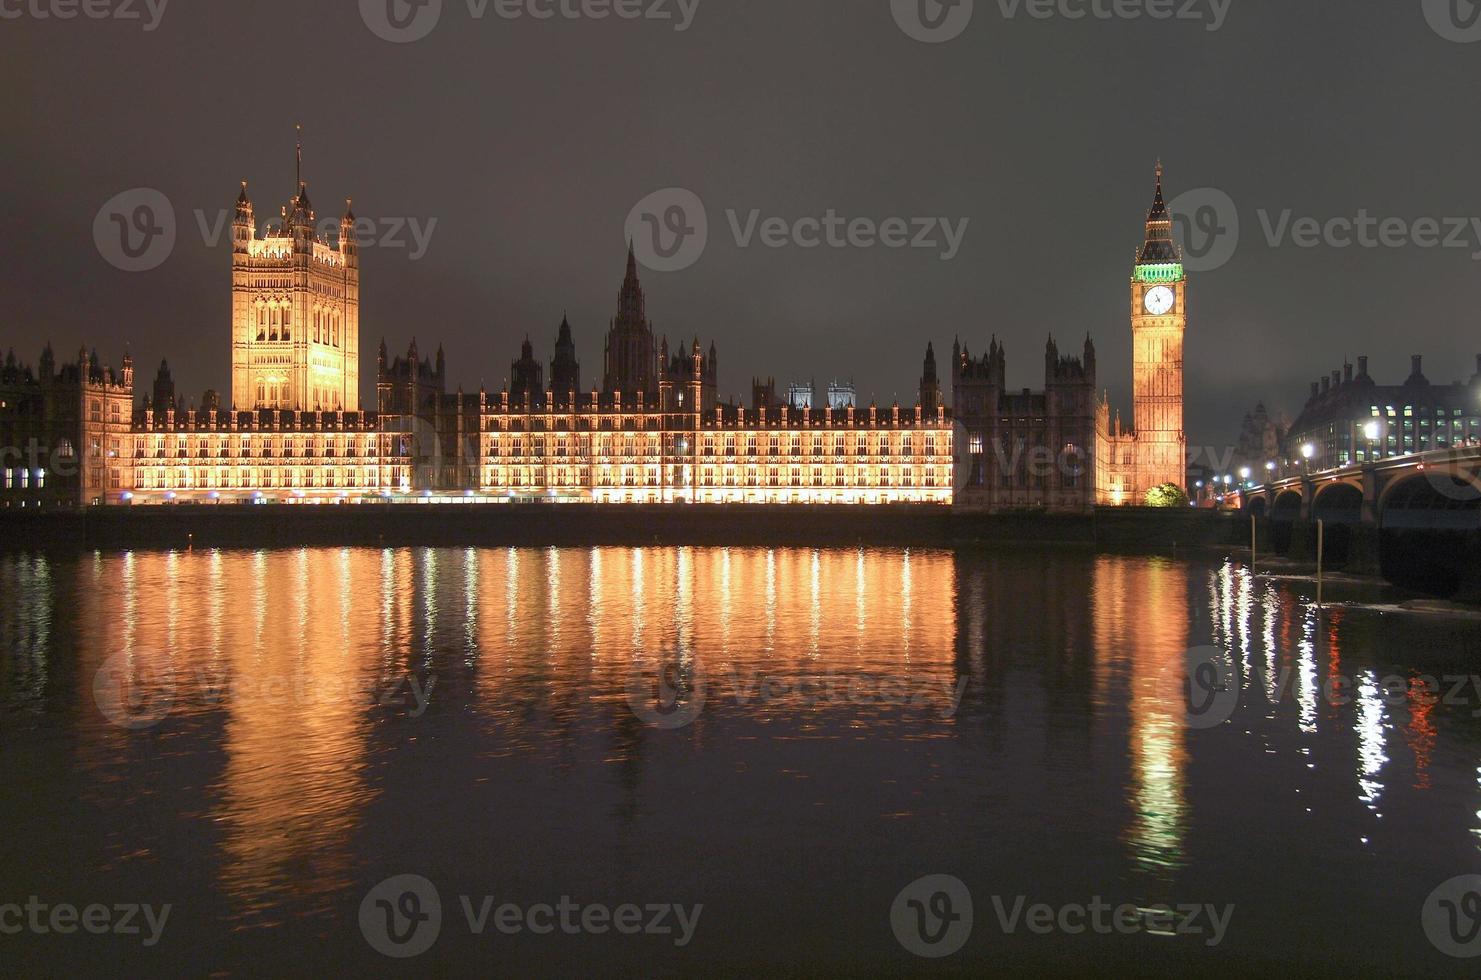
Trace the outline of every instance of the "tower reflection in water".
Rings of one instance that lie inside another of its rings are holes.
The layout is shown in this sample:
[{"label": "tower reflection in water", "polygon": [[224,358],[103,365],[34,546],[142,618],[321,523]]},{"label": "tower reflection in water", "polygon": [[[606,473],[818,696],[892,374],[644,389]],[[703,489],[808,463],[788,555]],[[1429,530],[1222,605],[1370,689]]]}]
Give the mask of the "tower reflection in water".
[{"label": "tower reflection in water", "polygon": [[[331,896],[354,882],[367,820],[383,820],[407,791],[397,761],[412,745],[437,744],[446,785],[478,784],[496,759],[531,763],[543,770],[576,766],[573,745],[602,742],[604,773],[631,795],[644,792],[644,757],[684,745],[686,765],[702,765],[725,745],[731,759],[753,740],[875,744],[882,757],[924,742],[934,771],[918,773],[915,809],[892,817],[949,812],[968,831],[1034,839],[1051,815],[1095,847],[1112,846],[1129,867],[1160,878],[1212,857],[1192,850],[1188,830],[1209,801],[1189,788],[1204,740],[1254,740],[1266,755],[1295,753],[1324,783],[1305,789],[1344,795],[1378,820],[1395,791],[1429,792],[1438,745],[1455,736],[1432,696],[1415,687],[1397,705],[1383,691],[1385,627],[1338,612],[1321,617],[1288,585],[1254,580],[1238,567],[1121,557],[862,550],[654,548],[555,550],[334,550],[114,554],[63,562],[19,555],[0,560],[0,638],[9,650],[4,693],[7,705],[40,704],[64,688],[77,710],[78,748],[97,800],[128,806],[154,791],[135,777],[159,778],[159,753],[176,754],[206,776],[166,788],[183,824],[213,827],[212,876],[240,916],[269,908],[285,894]],[[630,678],[673,655],[703,665],[711,687],[703,712],[681,733],[656,733],[636,718],[627,699]],[[1212,732],[1190,731],[1181,679],[1187,649],[1212,642],[1237,664],[1242,698],[1232,724]],[[167,688],[170,715],[142,732],[112,726],[92,707],[89,677],[116,657],[139,687]],[[1473,762],[1463,832],[1481,838]],[[1350,702],[1334,704],[1324,688],[1338,675],[1352,674]],[[862,777],[855,805],[870,807],[885,798]],[[138,847],[119,824],[112,856],[124,859]],[[76,646],[77,669],[58,670],[56,651]],[[873,686],[851,695],[846,682],[860,677]],[[965,680],[961,705],[947,702]]]}]

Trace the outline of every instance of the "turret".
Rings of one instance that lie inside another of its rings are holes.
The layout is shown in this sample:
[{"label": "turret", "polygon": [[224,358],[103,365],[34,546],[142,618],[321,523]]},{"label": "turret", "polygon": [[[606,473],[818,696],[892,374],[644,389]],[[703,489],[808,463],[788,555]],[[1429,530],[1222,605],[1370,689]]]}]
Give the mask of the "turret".
[{"label": "turret", "polygon": [[247,191],[247,181],[243,180],[235,208],[232,230],[234,254],[246,255],[249,251],[249,246],[255,235],[254,210]]},{"label": "turret", "polygon": [[351,198],[346,198],[346,209],[340,223],[339,250],[344,259],[346,267],[351,269],[358,268],[358,244],[355,233],[355,224],[357,220],[352,208],[352,202]]}]

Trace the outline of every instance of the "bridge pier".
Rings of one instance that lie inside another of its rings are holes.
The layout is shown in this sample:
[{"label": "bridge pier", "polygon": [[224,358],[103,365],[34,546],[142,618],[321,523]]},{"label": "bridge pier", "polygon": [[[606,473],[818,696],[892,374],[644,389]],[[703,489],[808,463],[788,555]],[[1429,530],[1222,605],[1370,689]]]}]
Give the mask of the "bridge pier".
[{"label": "bridge pier", "polygon": [[1350,532],[1348,558],[1345,569],[1349,573],[1376,577],[1382,575],[1382,559],[1381,552],[1382,538],[1381,531],[1375,526],[1365,524],[1351,527]]},{"label": "bridge pier", "polygon": [[1316,529],[1314,523],[1304,517],[1302,519],[1292,522],[1290,542],[1287,553],[1288,557],[1294,561],[1316,561]]}]

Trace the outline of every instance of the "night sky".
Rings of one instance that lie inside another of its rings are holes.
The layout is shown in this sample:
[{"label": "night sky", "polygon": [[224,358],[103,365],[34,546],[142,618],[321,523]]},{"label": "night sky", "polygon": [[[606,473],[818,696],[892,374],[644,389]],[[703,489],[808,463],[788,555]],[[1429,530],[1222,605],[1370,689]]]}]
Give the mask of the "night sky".
[{"label": "night sky", "polygon": [[[392,44],[372,32],[354,0],[172,0],[152,30],[145,0],[129,4],[142,20],[35,17],[54,0],[3,0],[0,39],[6,153],[0,343],[31,361],[49,338],[64,357],[85,342],[115,365],[128,345],[144,384],[167,355],[182,393],[229,389],[229,230],[210,248],[195,211],[212,227],[246,178],[262,219],[293,193],[294,124],[304,125],[304,174],[320,217],[337,217],[349,195],[361,217],[437,220],[423,257],[412,247],[363,249],[361,345],[366,398],[373,389],[375,344],[447,346],[451,386],[500,388],[527,332],[547,362],[563,312],[570,312],[587,388],[600,378],[603,331],[617,307],[629,210],[653,191],[676,186],[696,193],[709,213],[709,244],[697,264],[676,273],[643,273],[657,332],[718,343],[722,396],[748,396],[751,376],[856,380],[861,401],[912,403],[926,341],[946,353],[957,335],[978,352],[995,332],[1008,344],[1010,386],[1042,386],[1044,340],[1052,332],[1068,352],[1092,332],[1113,405],[1130,412],[1129,276],[1160,156],[1172,198],[1193,188],[1218,187],[1238,204],[1242,240],[1228,264],[1192,277],[1187,352],[1189,442],[1226,443],[1258,399],[1295,415],[1312,379],[1366,353],[1380,382],[1400,382],[1417,352],[1433,382],[1469,379],[1480,347],[1481,231],[1468,224],[1462,248],[1269,245],[1260,212],[1297,218],[1466,218],[1481,214],[1476,165],[1481,156],[1481,44],[1453,43],[1430,26],[1420,0],[1364,3],[1233,0],[1217,32],[1207,0],[1191,4],[1197,20],[1004,17],[1013,0],[980,0],[963,34],[943,44],[918,43],[898,27],[889,0],[701,0],[686,31],[665,20],[473,18],[467,0],[445,0],[436,29],[416,43]],[[745,216],[970,219],[959,254],[944,262],[938,249],[737,247],[726,211]],[[92,229],[104,201],[137,186],[158,189],[177,211],[177,242],[167,261],[149,272],[123,273],[102,258]]]}]

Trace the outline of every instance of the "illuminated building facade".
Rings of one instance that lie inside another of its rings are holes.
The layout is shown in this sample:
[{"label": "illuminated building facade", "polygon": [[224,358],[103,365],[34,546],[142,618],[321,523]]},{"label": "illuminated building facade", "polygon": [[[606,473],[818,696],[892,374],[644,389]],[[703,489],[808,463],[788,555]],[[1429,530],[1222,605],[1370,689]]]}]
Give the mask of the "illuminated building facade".
[{"label": "illuminated building facade", "polygon": [[1183,354],[1186,325],[1187,277],[1172,232],[1172,218],[1163,195],[1163,169],[1158,163],[1154,202],[1146,221],[1146,234],[1131,281],[1133,352],[1133,428],[1125,431],[1118,416],[1108,434],[1101,502],[1143,504],[1149,490],[1168,483],[1182,487],[1186,485],[1188,456],[1184,422],[1184,389]]},{"label": "illuminated building facade", "polygon": [[354,215],[347,202],[336,246],[321,240],[301,170],[301,145],[295,195],[281,211],[280,223],[259,237],[255,224],[255,212],[243,181],[232,224],[232,373],[231,408],[238,411],[269,409],[296,412],[359,412],[359,264]]},{"label": "illuminated building facade", "polygon": [[[359,276],[354,214],[347,210],[333,244],[320,234],[300,171],[300,178],[278,228],[259,235],[244,183],[233,222],[232,388],[228,405],[208,391],[197,409],[177,397],[167,364],[162,364],[150,397],[135,406],[131,363],[117,379],[91,359],[44,380],[7,370],[7,382],[32,394],[0,394],[11,446],[33,428],[84,457],[76,485],[63,485],[43,463],[50,503],[343,503],[385,501],[749,504],[953,504],[967,509],[1084,512],[1099,503],[1138,503],[1153,485],[1182,481],[1182,345],[1185,277],[1173,244],[1159,166],[1156,196],[1133,281],[1133,331],[1136,347],[1135,431],[1123,432],[1096,388],[1095,348],[1087,336],[1081,357],[1061,357],[1052,338],[1046,348],[1044,390],[1009,391],[1002,344],[976,360],[959,343],[953,351],[951,405],[943,395],[934,349],[928,345],[914,406],[861,406],[852,383],[831,382],[819,402],[799,384],[778,399],[774,380],[754,382],[750,408],[718,398],[718,353],[697,340],[674,349],[655,336],[632,248],[605,341],[601,385],[585,392],[570,320],[561,322],[548,372],[527,338],[503,392],[449,392],[444,351],[423,359],[414,339],[404,357],[391,358],[383,341],[378,354],[375,411],[359,410]],[[36,476],[12,476],[6,490],[33,490]],[[67,391],[38,403],[36,390]],[[23,415],[42,402],[64,407]]]},{"label": "illuminated building facade", "polygon": [[[325,276],[347,276],[354,268],[348,216],[337,248],[307,238],[296,212],[312,219],[303,185],[287,217],[288,237],[244,238],[250,249],[234,254],[233,290],[240,308],[244,260],[255,291],[308,283],[284,304],[249,291],[251,317],[233,319],[234,364],[246,324],[249,375],[281,356],[290,380],[258,397],[255,374],[247,389],[249,409],[224,410],[209,392],[199,409],[177,398],[167,364],[162,364],[152,395],[130,414],[133,381],[116,396],[123,416],[117,484],[85,499],[105,503],[350,503],[372,501],[655,503],[951,503],[951,430],[929,351],[922,382],[922,402],[912,408],[855,408],[851,390],[841,408],[799,408],[772,400],[750,409],[718,400],[718,354],[698,341],[671,353],[667,340],[654,338],[632,253],[607,339],[604,390],[580,392],[580,370],[569,320],[562,321],[548,378],[527,339],[504,392],[448,392],[445,354],[423,358],[414,339],[405,356],[391,357],[382,342],[377,359],[376,412],[278,407],[336,400],[322,392],[351,382],[320,355],[357,345],[345,325],[359,318],[327,316],[314,306]],[[280,242],[262,254],[294,270],[286,279],[268,275],[251,243]],[[307,339],[296,327],[307,316]]]}]

